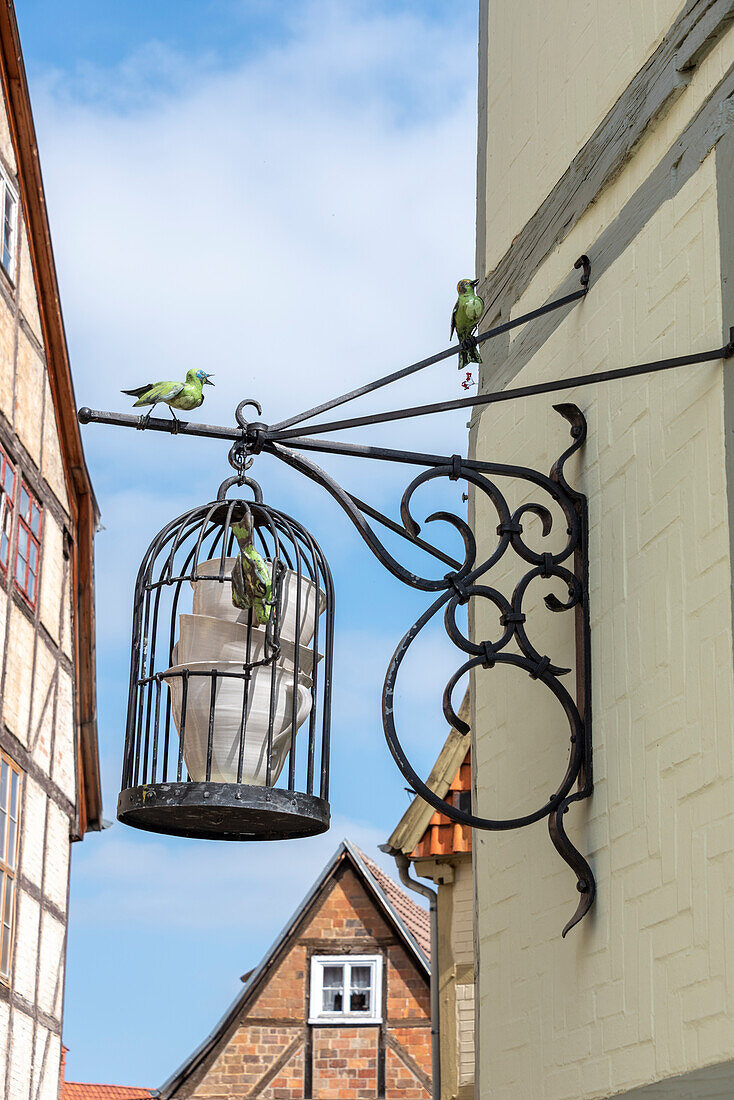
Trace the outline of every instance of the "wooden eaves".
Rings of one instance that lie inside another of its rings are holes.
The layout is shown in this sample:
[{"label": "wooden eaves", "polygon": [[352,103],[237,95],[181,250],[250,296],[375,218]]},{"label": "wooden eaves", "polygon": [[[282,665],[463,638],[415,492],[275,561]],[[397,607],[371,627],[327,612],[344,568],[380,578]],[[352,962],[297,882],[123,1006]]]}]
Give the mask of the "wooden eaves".
[{"label": "wooden eaves", "polygon": [[35,129],[13,0],[0,0],[0,72],[17,166],[21,201],[26,226],[43,336],[47,371],[59,434],[72,525],[70,555],[74,597],[75,701],[77,788],[75,839],[80,839],[86,831],[102,829],[102,808],[96,714],[95,627],[94,594],[94,536],[100,519],[83,450],[57,278]]}]

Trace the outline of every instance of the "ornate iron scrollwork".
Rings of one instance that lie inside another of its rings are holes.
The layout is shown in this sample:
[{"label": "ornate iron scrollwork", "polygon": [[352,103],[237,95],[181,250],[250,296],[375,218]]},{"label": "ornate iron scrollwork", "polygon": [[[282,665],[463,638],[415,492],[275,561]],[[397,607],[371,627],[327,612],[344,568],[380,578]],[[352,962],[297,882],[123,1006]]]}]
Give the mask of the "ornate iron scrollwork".
[{"label": "ornate iron scrollwork", "polygon": [[[314,418],[460,353],[457,344],[271,425],[245,420],[243,410],[250,404],[262,415],[258,401],[241,401],[236,412],[236,428],[79,409],[79,421],[230,441],[230,462],[236,472],[226,486],[251,484],[246,476],[254,455],[269,453],[325,488],[341,506],[375,556],[397,579],[414,588],[436,594],[434,601],[401,639],[389,664],[383,691],[383,724],[390,752],[414,791],[451,820],[479,829],[502,830],[518,828],[547,817],[552,844],[576,874],[581,895],[576,912],[563,930],[564,936],[591,908],[595,895],[594,873],[564,832],[564,817],[572,803],[589,797],[593,790],[590,691],[590,653],[587,501],[565,481],[564,464],[585,440],[586,424],[581,412],[573,403],[553,406],[571,425],[572,442],[546,475],[525,467],[314,438],[334,432],[498,403],[730,358],[734,355],[734,329],[730,329],[729,342],[722,347],[650,362],[443,401],[314,424]],[[398,671],[412,641],[441,610],[448,635],[467,658],[450,679],[444,693],[443,708],[448,721],[464,735],[469,729],[456,712],[451,696],[460,678],[471,671],[512,664],[546,686],[562,706],[570,727],[570,753],[565,775],[552,796],[536,811],[511,819],[485,819],[448,804],[427,787],[409,763],[395,729],[394,696]],[[416,488],[438,478],[467,481],[490,502],[498,514],[498,542],[492,554],[477,566],[477,542],[466,520],[446,512],[434,513],[426,522],[445,520],[462,536],[465,558],[458,562],[423,538],[410,510]],[[401,525],[349,493],[304,455],[303,451],[357,457],[426,467],[407,487],[401,506]],[[567,584],[568,597],[564,602],[552,593],[545,597],[546,608],[555,613],[574,611],[576,631],[575,690],[571,693],[561,680],[571,672],[536,650],[526,625],[525,596],[532,582],[554,578]],[[526,503],[512,511],[493,478],[506,477],[535,486],[563,511],[567,524],[567,544],[556,553],[538,553],[523,538],[523,516],[533,514],[541,520],[543,535],[551,534],[552,514],[546,503]],[[381,543],[366,516],[452,568],[442,579],[418,576],[398,562]],[[583,301],[590,287],[590,258],[583,254],[573,266],[582,272],[580,288],[476,335],[476,343],[495,338],[555,310],[564,310]],[[473,599],[487,600],[497,608],[500,629],[494,639],[472,640],[463,633],[456,619],[457,609]],[[529,566],[509,596],[489,582],[491,569],[510,551]]]},{"label": "ornate iron scrollwork", "polygon": [[[562,821],[571,803],[590,796],[592,789],[590,708],[587,523],[586,498],[569,485],[564,475],[565,462],[582,446],[586,436],[586,420],[575,404],[561,404],[553,407],[571,423],[572,443],[554,464],[548,476],[524,467],[468,460],[456,455],[419,473],[405,490],[400,509],[404,533],[414,541],[421,531],[411,511],[412,497],[419,487],[438,478],[467,481],[490,502],[498,516],[497,542],[489,557],[477,564],[477,539],[466,521],[448,512],[435,512],[425,522],[445,521],[455,528],[464,542],[464,560],[442,578],[425,578],[407,570],[388,552],[350,495],[313,462],[273,441],[266,444],[269,451],[327,489],[347,513],[369,548],[392,574],[411,587],[439,595],[403,636],[389,663],[383,689],[382,712],[385,735],[392,755],[413,790],[449,819],[481,830],[507,830],[519,828],[548,817],[550,837],[556,849],[576,874],[580,899],[575,913],[562,932],[564,936],[591,909],[596,891],[591,867],[567,836]],[[518,817],[503,819],[484,818],[447,803],[432,791],[414,770],[401,744],[395,724],[394,697],[399,670],[411,644],[441,610],[448,636],[468,657],[448,681],[443,697],[443,710],[449,724],[466,736],[470,729],[457,714],[451,695],[460,679],[473,670],[511,664],[548,688],[564,711],[570,727],[570,754],[565,774],[551,797],[538,809]],[[524,601],[530,585],[537,579],[557,578],[568,586],[568,598],[563,602],[554,594],[545,595],[545,606],[554,613],[574,611],[576,618],[576,689],[572,694],[560,679],[572,672],[536,650],[527,627]],[[551,533],[554,518],[545,503],[525,503],[512,510],[493,477],[499,476],[532,483],[563,511],[567,527],[566,544],[555,553],[536,551],[523,537],[523,518],[530,513],[540,518],[544,537]],[[500,629],[494,638],[475,641],[464,635],[456,620],[456,610],[473,599],[489,600],[497,609]],[[489,573],[509,551],[529,566],[509,597],[487,582]]]}]

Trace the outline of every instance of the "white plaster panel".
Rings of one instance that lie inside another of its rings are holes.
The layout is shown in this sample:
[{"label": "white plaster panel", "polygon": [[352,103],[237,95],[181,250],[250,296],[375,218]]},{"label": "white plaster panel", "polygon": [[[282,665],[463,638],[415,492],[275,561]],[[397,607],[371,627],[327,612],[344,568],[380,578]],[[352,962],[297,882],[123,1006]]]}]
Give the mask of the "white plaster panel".
[{"label": "white plaster panel", "polygon": [[72,629],[72,606],[71,589],[69,579],[64,589],[62,604],[61,648],[63,652],[70,660],[74,661],[74,641]]},{"label": "white plaster panel", "polygon": [[66,912],[70,851],[70,824],[68,816],[52,801],[48,802],[48,825],[46,851],[45,890],[46,895],[62,912]]},{"label": "white plaster panel", "polygon": [[21,830],[21,859],[20,870],[25,877],[40,889],[42,880],[47,797],[45,793],[32,777],[26,774],[23,779],[23,796]]},{"label": "white plaster panel", "polygon": [[31,1065],[33,1045],[33,1024],[31,1018],[20,1010],[16,1008],[13,1014],[11,1034],[11,1050],[9,1076],[7,1084],[7,1100],[28,1100],[29,1094],[29,1070]]},{"label": "white plaster panel", "polygon": [[42,414],[44,396],[45,374],[44,366],[35,349],[21,328],[17,334],[18,342],[16,364],[15,389],[15,428],[20,438],[36,465],[41,468]]},{"label": "white plaster panel", "polygon": [[50,759],[54,728],[54,707],[56,695],[56,675],[57,661],[56,656],[44,640],[43,636],[39,636],[36,648],[36,660],[33,684],[30,734],[28,746],[34,760],[43,771],[48,774],[50,767]]},{"label": "white plaster panel", "polygon": [[48,1057],[50,1031],[39,1022],[36,1026],[33,1056],[33,1072],[29,1082],[29,1094],[30,1098],[40,1097],[46,1075],[46,1061]]},{"label": "white plaster panel", "polygon": [[58,427],[50,388],[47,377],[44,382],[45,394],[44,402],[43,448],[42,471],[43,476],[67,513],[69,509],[67,489],[59,438]]},{"label": "white plaster panel", "polygon": [[42,915],[39,976],[38,1005],[43,1011],[57,1019],[61,1018],[64,966],[64,948],[65,926],[45,911]]},{"label": "white plaster panel", "polygon": [[12,984],[16,991],[33,1003],[36,995],[36,968],[39,945],[40,921],[40,908],[37,902],[26,893],[19,889],[16,899],[16,925],[15,958],[11,976]]},{"label": "white plaster panel", "polygon": [[6,1077],[6,1060],[4,1055],[8,1048],[9,1036],[9,1024],[10,1016],[9,1005],[4,1001],[0,1001],[0,1049],[3,1053],[0,1057],[0,1095],[4,1096],[4,1092]]},{"label": "white plaster panel", "polygon": [[60,642],[61,613],[61,604],[66,564],[63,555],[63,536],[62,529],[47,510],[44,516],[41,566],[40,617],[45,628],[57,644]]},{"label": "white plaster panel", "polygon": [[34,1088],[32,1100],[58,1100],[59,1088],[61,1044],[59,1036],[39,1026],[36,1041],[34,1072]]},{"label": "white plaster panel", "polygon": [[4,99],[0,96],[0,152],[13,173],[17,172],[15,156]]},{"label": "white plaster panel", "polygon": [[35,283],[32,267],[25,221],[21,216],[20,250],[18,276],[18,292],[20,308],[23,316],[39,343],[43,346],[43,336],[38,307]]},{"label": "white plaster panel", "polygon": [[34,631],[32,625],[17,607],[11,606],[10,622],[6,661],[4,693],[2,703],[4,721],[20,741],[27,746],[32,682],[32,667],[34,643]]},{"label": "white plaster panel", "polygon": [[[0,651],[0,675],[2,673],[5,662],[5,632],[7,617],[8,600],[6,592],[3,588],[0,588],[0,646],[3,648]],[[2,573],[0,573],[0,580],[2,577]]]},{"label": "white plaster panel", "polygon": [[15,319],[4,298],[0,298],[0,409],[12,426],[14,422],[13,392],[14,384],[15,360]]},{"label": "white plaster panel", "polygon": [[58,677],[57,715],[52,773],[52,779],[69,799],[74,803],[76,790],[74,750],[74,723],[73,690],[71,677],[59,667]]}]

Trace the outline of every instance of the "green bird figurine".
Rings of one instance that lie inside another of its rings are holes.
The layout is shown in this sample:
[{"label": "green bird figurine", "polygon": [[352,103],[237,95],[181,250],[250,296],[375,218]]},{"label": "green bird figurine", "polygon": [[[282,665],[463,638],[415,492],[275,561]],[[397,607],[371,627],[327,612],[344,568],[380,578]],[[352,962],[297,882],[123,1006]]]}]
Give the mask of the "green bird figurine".
[{"label": "green bird figurine", "polygon": [[457,285],[458,297],[452,313],[450,336],[456,331],[462,346],[459,356],[458,370],[466,369],[469,363],[482,363],[481,356],[472,334],[481,316],[484,306],[482,298],[477,295],[475,289],[479,280],[461,279]]},{"label": "green bird figurine", "polygon": [[133,407],[153,406],[141,422],[141,427],[145,427],[157,403],[166,403],[176,424],[180,423],[172,409],[190,411],[199,407],[204,401],[203,384],[214,385],[211,380],[213,376],[202,370],[190,369],[187,373],[185,382],[162,381],[154,384],[150,383],[135,389],[120,391],[123,393],[137,398]]},{"label": "green bird figurine", "polygon": [[241,610],[252,609],[254,622],[258,625],[266,625],[272,612],[273,602],[272,579],[270,565],[263,559],[253,545],[253,533],[251,516],[246,516],[242,523],[232,523],[231,527],[239,546],[239,554],[232,573],[232,601],[234,606]]}]

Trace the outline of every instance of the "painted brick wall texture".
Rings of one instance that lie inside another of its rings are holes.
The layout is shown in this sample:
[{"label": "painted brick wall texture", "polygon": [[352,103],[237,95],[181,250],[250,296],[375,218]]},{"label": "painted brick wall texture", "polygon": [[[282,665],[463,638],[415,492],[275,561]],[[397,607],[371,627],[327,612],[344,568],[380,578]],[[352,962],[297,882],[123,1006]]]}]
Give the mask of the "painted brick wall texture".
[{"label": "painted brick wall texture", "polygon": [[386,1012],[388,1041],[397,1049],[388,1048],[385,1066],[386,1098],[425,1099],[429,1093],[420,1077],[430,1078],[431,1061],[429,988],[425,976],[421,975],[350,867],[341,873],[299,930],[255,999],[248,1006],[237,1028],[195,1085],[180,1094],[201,1100],[233,1100],[256,1095],[277,1100],[303,1100],[306,1050],[310,1032],[312,1047],[312,1097],[321,1100],[365,1100],[377,1097],[379,1026],[307,1026],[311,955],[318,954],[383,954],[387,989]]},{"label": "painted brick wall texture", "polygon": [[[594,913],[563,942],[559,932],[577,904],[574,877],[549,844],[545,822],[517,833],[477,835],[480,1087],[497,1100],[564,1100],[603,1097],[731,1057],[734,1004],[730,919],[734,898],[734,769],[730,561],[724,454],[722,363],[715,363],[573,393],[589,420],[589,439],[582,457],[567,474],[590,498],[591,601],[596,789],[592,801],[567,814],[568,833],[593,862],[599,893]],[[718,346],[722,337],[715,155],[710,153],[695,176],[652,217],[633,244],[595,283],[583,305],[572,312],[519,375],[519,384]],[[495,815],[526,812],[544,801],[566,767],[568,728],[548,692],[525,677],[496,669],[475,678],[478,812]],[[488,409],[480,418],[477,455],[546,469],[565,444],[565,426],[542,397]],[[543,611],[541,584],[526,627],[535,645],[561,664],[572,662],[571,622]],[[476,613],[476,636],[495,638],[498,627],[488,608]],[[477,524],[492,532],[497,519],[478,501]],[[527,539],[544,541],[528,521]]]},{"label": "painted brick wall texture", "polygon": [[[695,114],[699,110],[734,63],[734,33],[729,30],[692,72],[684,94],[675,99],[655,125],[648,128],[618,177],[598,195],[593,203],[585,210],[560,247],[554,250],[534,273],[526,291],[511,310],[511,315],[516,316],[542,305],[566,277],[574,260],[595,242],[605,228],[610,225],[640,186],[644,183]],[[522,328],[511,333],[512,340],[522,335]],[[563,127],[563,119],[558,119],[558,125]]]},{"label": "painted brick wall texture", "polygon": [[[0,1100],[57,1100],[58,1093],[71,818],[76,797],[71,631],[68,565],[63,552],[63,524],[68,521],[68,503],[56,423],[43,355],[42,336],[25,226],[21,220],[19,257],[14,288],[0,271],[0,418],[2,441],[19,473],[45,500],[38,601],[31,611],[13,589],[12,577],[0,572],[0,744],[23,769],[22,800],[15,943],[10,986],[0,983]],[[15,164],[4,107],[0,101],[0,158],[12,176]]]},{"label": "painted brick wall texture", "polygon": [[684,4],[679,0],[607,0],[580,4],[572,0],[548,0],[539,19],[537,0],[515,0],[510,6],[481,0],[482,17],[487,23],[492,52],[487,101],[480,103],[480,112],[489,118],[486,155],[486,202],[479,205],[486,210],[487,256],[479,258],[484,270],[491,270],[529,219],[634,76],[655,49]]},{"label": "painted brick wall texture", "polygon": [[452,945],[455,964],[470,965],[474,963],[474,888],[472,864],[468,859],[463,862],[456,863],[454,867],[454,881],[452,885]]},{"label": "painted brick wall texture", "polygon": [[458,1082],[460,1086],[472,1083],[475,1078],[475,997],[473,984],[456,984],[457,1037],[458,1067]]}]

